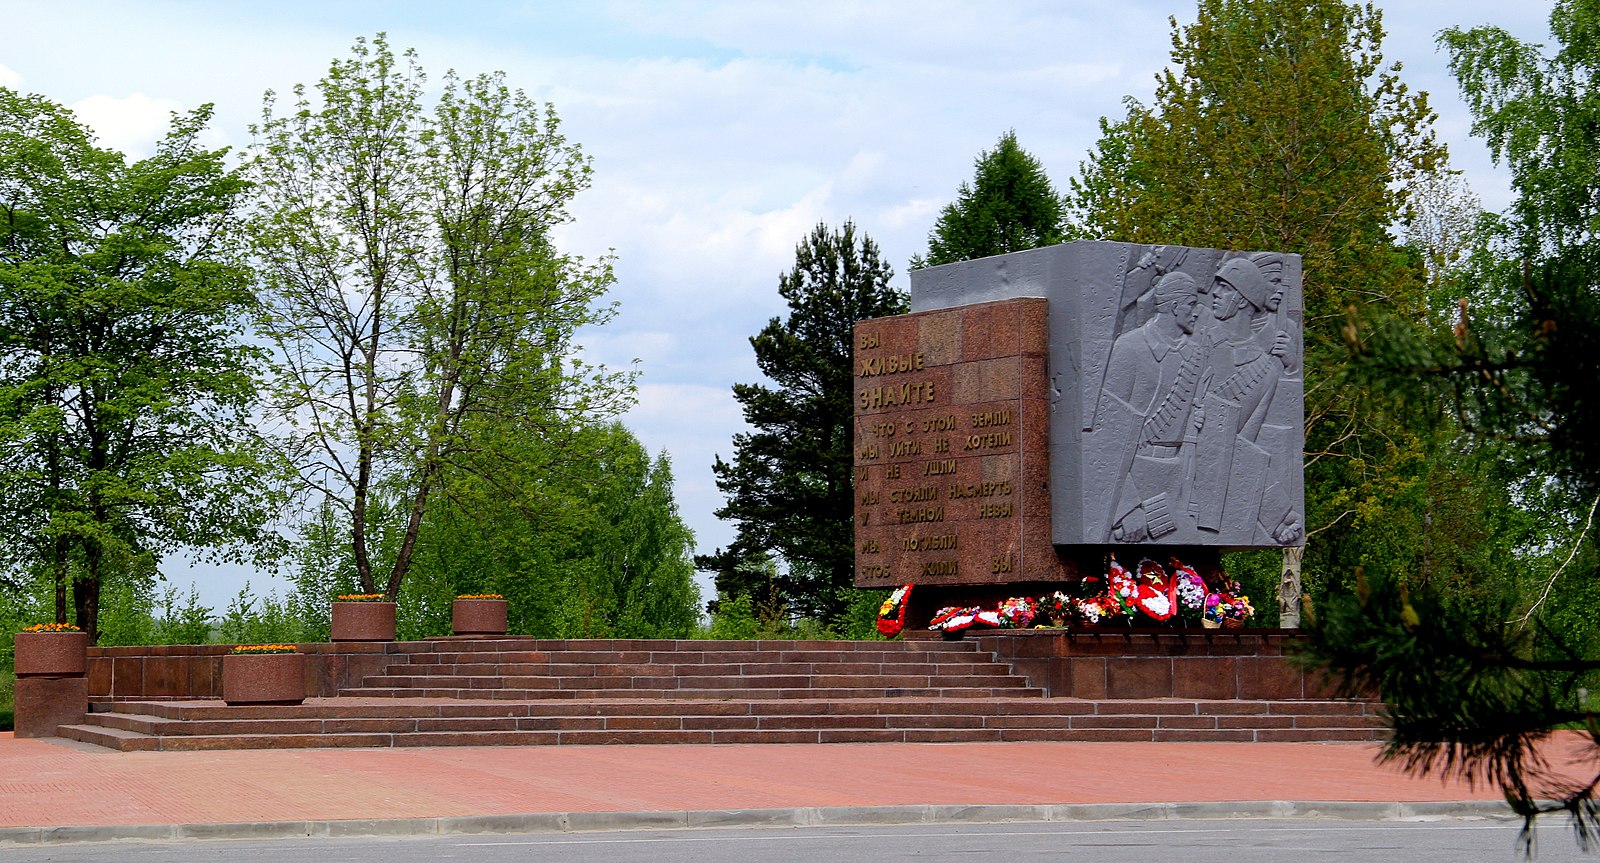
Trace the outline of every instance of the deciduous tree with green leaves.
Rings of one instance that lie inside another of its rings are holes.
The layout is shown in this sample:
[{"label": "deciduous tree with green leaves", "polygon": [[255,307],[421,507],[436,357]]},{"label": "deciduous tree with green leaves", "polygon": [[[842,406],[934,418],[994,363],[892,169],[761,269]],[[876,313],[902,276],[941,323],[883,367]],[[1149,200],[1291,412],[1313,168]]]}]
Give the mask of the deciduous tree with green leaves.
[{"label": "deciduous tree with green leaves", "polygon": [[[699,568],[714,571],[720,597],[756,594],[757,603],[782,601],[791,613],[826,621],[837,619],[848,607],[854,572],[853,479],[853,341],[856,321],[908,312],[906,297],[889,284],[893,273],[874,242],[848,221],[838,231],[820,223],[797,247],[794,269],[779,278],[778,292],[790,306],[786,319],[773,318],[751,341],[759,371],[773,384],[735,384],[732,391],[753,431],[735,435],[733,461],[717,458],[712,470],[727,501],[715,514],[737,523],[737,535],[730,547],[696,559]],[[757,563],[773,555],[784,564],[769,582]]]},{"label": "deciduous tree with green leaves", "polygon": [[211,114],[209,105],[177,117],[151,157],[131,162],[122,153],[95,146],[93,134],[66,109],[45,99],[0,88],[0,472],[7,492],[0,499],[4,571],[54,581],[56,620],[65,622],[69,586],[76,623],[97,638],[102,583],[113,577],[151,579],[161,557],[187,545],[213,556],[236,558],[272,539],[262,526],[277,513],[264,455],[251,418],[261,354],[240,338],[254,304],[250,271],[233,252],[245,182],[225,165],[225,150],[207,150],[197,143]]},{"label": "deciduous tree with green leaves", "polygon": [[[568,219],[567,204],[589,181],[590,165],[577,146],[562,137],[554,111],[507,87],[499,74],[464,79],[447,72],[438,102],[424,105],[424,73],[411,52],[397,58],[382,36],[357,40],[349,58],[334,61],[312,92],[301,85],[286,113],[269,92],[248,168],[259,205],[251,228],[266,300],[265,331],[277,348],[278,373],[272,406],[292,446],[303,486],[342,512],[360,589],[396,596],[412,564],[428,506],[450,470],[472,470],[486,481],[514,485],[513,473],[536,471],[562,458],[561,443],[583,424],[606,420],[632,403],[632,376],[582,364],[574,337],[579,328],[605,323],[615,310],[602,299],[613,279],[609,258],[591,265],[554,248],[550,229]],[[503,427],[545,438],[541,463],[505,458]],[[391,504],[375,508],[380,489]]]},{"label": "deciduous tree with green leaves", "polygon": [[[544,637],[687,638],[698,622],[699,593],[693,582],[692,535],[682,521],[675,504],[670,463],[664,453],[652,459],[642,445],[620,422],[584,429],[565,449],[565,458],[518,487],[514,495],[468,471],[451,473],[436,505],[430,509],[415,560],[412,584],[438,612],[438,632],[448,632],[449,598],[461,593],[496,592],[509,600],[511,631]],[[550,458],[531,453],[523,456],[545,464]],[[536,439],[524,439],[527,449],[545,445]]]},{"label": "deciduous tree with green leaves", "polygon": [[910,264],[913,269],[1025,250],[1062,242],[1066,208],[1038,160],[1019,146],[1014,129],[1003,134],[993,150],[981,152],[976,160],[973,182],[960,184],[956,201],[945,206],[929,236],[928,255],[915,257]]},{"label": "deciduous tree with green leaves", "polygon": [[[1382,693],[1394,721],[1384,754],[1417,772],[1461,775],[1498,785],[1529,828],[1539,814],[1569,812],[1580,847],[1589,851],[1600,837],[1599,716],[1592,693],[1600,686],[1600,630],[1593,612],[1600,600],[1600,544],[1594,539],[1600,490],[1600,403],[1594,391],[1600,376],[1600,140],[1600,1],[1559,0],[1550,19],[1559,48],[1551,55],[1494,27],[1448,30],[1441,36],[1481,134],[1512,174],[1515,201],[1453,278],[1462,298],[1453,325],[1423,330],[1412,321],[1369,317],[1350,320],[1356,372],[1418,416],[1441,410],[1463,431],[1461,443],[1520,479],[1518,505],[1543,515],[1543,530],[1502,562],[1504,591],[1466,595],[1393,572],[1373,572],[1358,595],[1328,602],[1313,629],[1314,660],[1331,667],[1349,687]],[[1571,754],[1571,764],[1548,760],[1541,746],[1561,726],[1580,729],[1590,747]]]},{"label": "deciduous tree with green leaves", "polygon": [[[1348,307],[1376,305],[1421,317],[1425,306],[1424,273],[1392,233],[1408,219],[1411,189],[1445,169],[1446,153],[1431,131],[1432,114],[1424,94],[1411,92],[1381,56],[1382,16],[1373,6],[1330,0],[1199,0],[1196,23],[1181,27],[1172,20],[1172,66],[1160,73],[1152,106],[1130,99],[1127,117],[1102,121],[1103,137],[1070,187],[1073,233],[1089,239],[1296,252],[1303,256],[1306,390],[1306,493],[1312,569],[1319,579],[1355,569],[1371,546],[1360,539],[1360,530],[1389,528],[1388,504],[1420,480],[1427,442],[1370,412],[1359,389],[1342,385],[1339,372],[1348,356],[1341,333]],[[1298,578],[1298,549],[1285,556],[1287,580]],[[1298,591],[1289,589],[1283,608],[1294,614]]]}]

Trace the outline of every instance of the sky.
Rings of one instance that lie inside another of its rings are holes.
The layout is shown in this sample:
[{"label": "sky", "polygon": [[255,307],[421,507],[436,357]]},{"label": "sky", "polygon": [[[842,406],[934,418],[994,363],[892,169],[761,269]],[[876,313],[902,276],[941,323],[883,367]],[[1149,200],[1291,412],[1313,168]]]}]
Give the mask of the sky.
[{"label": "sky", "polygon": [[[466,75],[503,70],[510,85],[554,106],[566,136],[593,158],[594,178],[556,238],[562,250],[589,258],[615,253],[617,318],[580,338],[587,359],[641,370],[639,402],[624,420],[647,447],[672,458],[679,509],[704,553],[731,541],[734,527],[712,515],[723,502],[710,468],[716,454],[731,460],[733,435],[746,428],[730,386],[760,380],[748,339],[786,309],[776,291],[779,275],[792,267],[795,246],[816,224],[852,221],[878,243],[904,290],[906,262],[923,251],[937,213],[972,175],[974,159],[1009,129],[1063,190],[1097,139],[1099,117],[1123,115],[1126,96],[1148,102],[1170,51],[1169,15],[1192,22],[1193,0],[1008,0],[640,2],[329,0],[259,3],[135,0],[0,0],[0,86],[42,95],[73,108],[106,145],[142,158],[164,131],[172,113],[213,102],[216,112],[207,144],[245,150],[267,90],[287,95],[297,83],[312,86],[358,37],[384,32],[395,49],[413,48],[435,84],[449,68]],[[1400,62],[1405,83],[1428,94],[1453,163],[1491,211],[1510,202],[1505,176],[1470,130],[1471,120],[1434,38],[1441,28],[1493,24],[1529,41],[1548,42],[1550,0],[1389,0],[1384,9],[1386,60]],[[287,588],[283,576],[197,564],[180,555],[162,564],[170,584],[197,584],[203,602],[221,609],[249,578],[256,593]]]}]

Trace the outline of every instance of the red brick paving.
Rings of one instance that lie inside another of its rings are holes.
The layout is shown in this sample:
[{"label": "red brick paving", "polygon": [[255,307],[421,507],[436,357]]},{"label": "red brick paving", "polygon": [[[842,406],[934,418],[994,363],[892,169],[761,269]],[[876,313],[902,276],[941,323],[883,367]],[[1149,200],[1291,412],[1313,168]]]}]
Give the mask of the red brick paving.
[{"label": "red brick paving", "polygon": [[1367,744],[1092,743],[595,746],[475,748],[115,753],[53,739],[21,740],[0,732],[0,827],[101,826],[147,824],[410,818],[590,811],[642,811],[927,804],[1040,804],[1265,800],[1406,802],[1499,799],[1495,789],[1406,776],[1396,768],[1373,764],[1377,748]]}]

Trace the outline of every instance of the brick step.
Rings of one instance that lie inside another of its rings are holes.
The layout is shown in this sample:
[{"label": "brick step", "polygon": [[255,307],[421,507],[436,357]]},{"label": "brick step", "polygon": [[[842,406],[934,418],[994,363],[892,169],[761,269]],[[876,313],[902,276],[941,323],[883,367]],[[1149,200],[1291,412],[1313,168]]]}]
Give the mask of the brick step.
[{"label": "brick step", "polygon": [[963,675],[1007,676],[1011,674],[1009,667],[1001,663],[878,662],[740,663],[693,663],[659,662],[632,664],[612,663],[580,664],[574,663],[507,661],[450,663],[414,660],[390,666],[392,673],[408,676],[520,676],[544,675],[566,677],[622,677],[699,675],[752,676],[782,674],[915,675],[924,676]]},{"label": "brick step", "polygon": [[1173,699],[1118,701],[1002,697],[934,700],[891,698],[723,701],[635,699],[541,700],[315,699],[298,706],[230,706],[217,701],[132,702],[98,705],[84,723],[60,728],[61,736],[118,750],[535,745],[635,743],[1005,742],[1010,741],[1233,741],[1237,742],[1376,741],[1385,730],[1376,703],[1355,701],[1208,701]]},{"label": "brick step", "polygon": [[400,732],[264,733],[181,735],[154,735],[88,725],[62,726],[61,736],[118,750],[202,750],[279,748],[403,747],[646,744],[909,743],[916,742],[1361,742],[1378,740],[1383,732],[1372,729],[1256,729],[967,727],[891,728],[702,728],[698,729],[626,728],[546,730],[451,730]]},{"label": "brick step", "polygon": [[1026,680],[1018,676],[972,675],[832,675],[660,676],[570,676],[462,675],[458,676],[399,673],[392,670],[387,674],[369,676],[363,679],[363,687],[440,689],[445,688],[479,689],[576,690],[657,690],[671,692],[682,690],[734,690],[749,691],[804,688],[829,689],[859,688],[864,689],[954,689],[974,687],[1026,689]]},{"label": "brick step", "polygon": [[956,665],[984,665],[997,664],[992,655],[973,652],[942,652],[863,650],[754,651],[750,650],[697,651],[689,650],[630,651],[626,650],[537,650],[512,649],[508,650],[407,652],[412,663],[470,664],[489,662],[579,665],[740,665],[770,663],[789,664],[806,663],[819,665],[921,663]]},{"label": "brick step", "polygon": [[995,653],[971,641],[944,641],[921,643],[898,641],[815,641],[605,640],[556,640],[527,638],[469,639],[430,639],[400,643],[402,652],[425,662],[428,657],[464,657],[468,659],[501,656],[525,658],[536,662],[555,657],[559,661],[594,662],[617,661],[631,662],[662,661],[693,662],[718,661],[751,662],[774,661],[935,661],[939,662],[996,661]]},{"label": "brick step", "polygon": [[834,688],[801,686],[790,688],[638,689],[624,688],[610,689],[588,688],[583,689],[486,687],[482,688],[448,688],[364,686],[341,690],[341,696],[371,698],[416,698],[526,700],[549,698],[636,698],[652,693],[662,698],[743,701],[772,699],[949,698],[959,699],[1017,697],[1043,697],[1042,689],[1026,687],[908,687],[904,688],[866,687]]},{"label": "brick step", "polygon": [[622,716],[424,717],[360,718],[355,717],[176,720],[122,713],[97,714],[83,724],[160,737],[192,737],[284,735],[395,734],[502,731],[636,731],[914,729],[976,730],[1031,729],[1081,730],[1124,729],[1167,730],[1356,729],[1382,727],[1371,724],[1326,723],[1323,718],[1274,717],[1270,724],[1238,718],[1075,715],[946,716],[873,713],[855,714],[782,714]]},{"label": "brick step", "polygon": [[506,701],[484,699],[374,698],[311,699],[300,705],[233,706],[217,700],[97,703],[92,716],[115,713],[175,720],[377,718],[477,718],[563,716],[841,715],[877,714],[955,717],[1033,715],[1058,716],[1086,715],[1214,718],[1225,728],[1235,720],[1272,720],[1256,727],[1292,727],[1275,720],[1323,717],[1338,723],[1356,719],[1375,726],[1381,724],[1377,703],[1354,701],[1215,701],[1163,699],[1097,701],[1084,699],[1031,697],[929,701],[918,699],[875,698],[812,700],[673,700],[653,698],[553,699]]}]

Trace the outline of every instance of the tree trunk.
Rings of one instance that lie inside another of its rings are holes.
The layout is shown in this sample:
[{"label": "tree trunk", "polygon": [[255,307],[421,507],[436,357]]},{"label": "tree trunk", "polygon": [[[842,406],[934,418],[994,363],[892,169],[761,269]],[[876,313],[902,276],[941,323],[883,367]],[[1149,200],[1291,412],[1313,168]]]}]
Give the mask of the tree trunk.
[{"label": "tree trunk", "polygon": [[64,535],[58,535],[54,543],[52,557],[52,568],[55,596],[54,623],[68,623],[67,610],[67,586],[70,574],[68,557],[70,549],[70,539]]},{"label": "tree trunk", "polygon": [[1283,566],[1279,584],[1280,627],[1288,629],[1296,629],[1300,628],[1301,567],[1306,545],[1283,548]]},{"label": "tree trunk", "polygon": [[85,544],[86,570],[84,576],[73,581],[73,592],[77,626],[86,633],[90,645],[98,644],[98,602],[101,590],[101,562],[102,554],[98,541],[91,539]]}]

